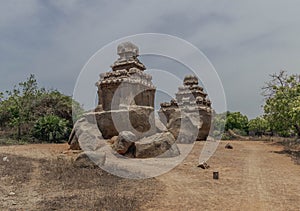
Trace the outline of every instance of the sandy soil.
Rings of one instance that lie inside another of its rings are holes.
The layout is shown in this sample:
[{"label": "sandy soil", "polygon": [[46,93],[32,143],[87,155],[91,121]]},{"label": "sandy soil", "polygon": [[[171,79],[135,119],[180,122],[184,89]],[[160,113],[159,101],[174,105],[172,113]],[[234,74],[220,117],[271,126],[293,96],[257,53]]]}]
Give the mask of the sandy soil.
[{"label": "sandy soil", "polygon": [[[64,172],[64,166],[58,171],[59,165],[53,163],[63,157],[61,153],[69,149],[66,144],[55,145],[49,144],[38,145],[4,146],[0,147],[0,178],[0,210],[109,210],[114,204],[113,199],[107,200],[108,194],[103,199],[103,193],[108,193],[108,190],[115,189],[117,192],[115,197],[123,194],[121,203],[129,199],[123,196],[137,197],[137,209],[148,210],[300,210],[300,166],[295,164],[287,155],[275,153],[283,148],[270,143],[247,141],[234,141],[230,144],[235,148],[231,150],[223,148],[227,142],[221,142],[214,156],[207,162],[211,168],[204,170],[197,167],[199,155],[203,146],[204,142],[197,142],[188,157],[178,166],[169,172],[156,178],[138,181],[134,180],[120,179],[104,174],[97,173],[98,177],[88,177],[89,169],[76,173],[83,174],[89,181],[78,180],[78,184],[72,187],[71,176],[74,172],[69,175]],[[220,180],[212,180],[213,171],[219,171]],[[8,170],[7,165],[14,162],[15,168],[12,175]],[[96,184],[105,187],[105,192],[96,192]],[[10,162],[2,162],[3,156],[9,156]],[[63,155],[71,158],[75,156],[71,153]],[[51,176],[52,167],[56,169]],[[106,199],[106,205],[100,200]],[[87,205],[79,208],[78,204]],[[92,197],[88,193],[95,193]],[[10,195],[10,191],[16,193]],[[88,195],[82,198],[82,194]],[[93,202],[92,206],[88,201]],[[67,181],[65,177],[70,177]],[[108,180],[103,180],[104,176]]]}]

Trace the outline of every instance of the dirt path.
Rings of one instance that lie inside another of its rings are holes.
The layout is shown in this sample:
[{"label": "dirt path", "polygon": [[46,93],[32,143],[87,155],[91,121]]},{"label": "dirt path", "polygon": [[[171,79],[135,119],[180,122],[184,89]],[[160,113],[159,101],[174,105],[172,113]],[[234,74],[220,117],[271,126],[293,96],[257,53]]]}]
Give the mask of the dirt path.
[{"label": "dirt path", "polygon": [[[267,143],[248,141],[234,141],[230,142],[235,149],[230,150],[223,148],[227,142],[221,142],[216,152],[207,163],[212,167],[206,170],[197,167],[199,155],[203,146],[204,142],[197,142],[189,155],[181,164],[171,171],[156,178],[157,182],[161,187],[154,198],[144,203],[141,208],[145,210],[256,210],[300,210],[300,166],[295,164],[288,156],[282,154],[274,153],[274,151],[281,151],[281,147]],[[25,157],[32,159],[28,175],[28,180],[21,185],[11,185],[11,180],[9,175],[4,175],[0,181],[0,190],[3,194],[16,189],[16,196],[2,196],[3,207],[9,207],[15,210],[23,209],[34,210],[36,205],[43,195],[47,195],[52,191],[55,196],[63,196],[67,194],[63,189],[43,189],[43,183],[47,183],[41,174],[41,164],[40,159],[57,159],[63,151],[68,149],[67,144],[59,145],[32,145],[0,147],[0,163],[2,160],[1,154],[12,154]],[[212,175],[213,171],[218,171],[220,176],[220,180],[213,180]],[[67,189],[68,193],[76,196],[79,190],[75,189]],[[136,186],[133,190],[129,189],[134,181],[130,181],[127,186],[127,191],[138,191]],[[147,181],[142,181],[139,191],[143,192],[143,185],[148,186]],[[11,206],[13,199],[18,205]],[[63,203],[58,206],[67,205],[69,203]],[[61,207],[68,211],[68,207]],[[19,171],[24,172],[25,168]],[[88,191],[94,191],[89,188]],[[84,203],[79,201],[75,203]]]},{"label": "dirt path", "polygon": [[[159,177],[159,180],[166,184],[165,198],[161,198],[160,207],[154,207],[154,209],[169,210],[300,210],[300,166],[295,165],[288,156],[275,153],[272,151],[280,151],[281,147],[276,146],[260,142],[248,142],[230,142],[234,146],[234,150],[226,150],[224,147],[226,143],[222,142],[214,156],[207,163],[212,167],[207,170],[203,170],[197,167],[197,159],[202,148],[203,143],[198,143],[185,161],[179,166],[168,173]],[[219,171],[220,176],[220,180],[212,180],[212,171]]]}]

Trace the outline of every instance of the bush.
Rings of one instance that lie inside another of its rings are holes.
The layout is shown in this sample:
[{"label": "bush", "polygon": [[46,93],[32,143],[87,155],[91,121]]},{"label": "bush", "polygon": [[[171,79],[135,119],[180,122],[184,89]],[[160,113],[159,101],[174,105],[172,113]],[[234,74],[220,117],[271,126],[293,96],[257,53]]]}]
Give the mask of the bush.
[{"label": "bush", "polygon": [[[56,90],[47,90],[44,88],[39,88],[34,75],[30,75],[25,82],[22,82],[17,85],[11,90],[4,93],[0,92],[0,131],[3,131],[6,136],[0,135],[0,137],[9,137],[28,142],[29,140],[31,143],[33,138],[42,137],[42,140],[51,141],[55,141],[61,137],[65,130],[71,131],[73,124],[73,120],[78,119],[83,112],[83,110],[79,103],[74,101],[71,96],[67,96]],[[55,129],[55,124],[65,124],[61,121],[50,123],[52,121],[57,121],[52,117],[47,117],[52,115],[63,119],[67,121],[67,125],[69,129],[63,128],[56,132],[46,132],[46,134],[42,134],[42,128],[50,130],[50,126]],[[44,122],[48,120],[48,124]],[[32,137],[33,133],[35,137]]]},{"label": "bush", "polygon": [[33,128],[32,134],[35,138],[48,142],[53,142],[57,143],[60,142],[68,137],[69,132],[68,121],[64,119],[54,115],[48,115],[38,119]]}]

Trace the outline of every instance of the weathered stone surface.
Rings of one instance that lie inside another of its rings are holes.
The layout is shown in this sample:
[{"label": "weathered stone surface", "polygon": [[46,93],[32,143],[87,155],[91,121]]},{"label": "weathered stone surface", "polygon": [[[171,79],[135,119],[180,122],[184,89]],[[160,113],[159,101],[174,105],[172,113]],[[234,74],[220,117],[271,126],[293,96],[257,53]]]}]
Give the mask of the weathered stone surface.
[{"label": "weathered stone surface", "polygon": [[167,151],[157,157],[161,158],[166,158],[175,157],[180,155],[180,151],[176,143],[174,143],[171,147],[171,148],[167,150]]},{"label": "weathered stone surface", "polygon": [[198,139],[199,128],[200,129],[202,125],[202,121],[199,115],[199,113],[195,112],[190,113],[182,112],[177,111],[172,114],[170,118],[169,122],[167,126],[169,130],[173,135],[178,143],[192,143]]},{"label": "weathered stone surface", "polygon": [[118,137],[112,147],[114,150],[120,154],[124,155],[128,150],[131,146],[133,146],[135,141],[137,140],[135,135],[132,132],[128,131],[123,131],[119,133]]},{"label": "weathered stone surface", "polygon": [[156,128],[154,124],[154,119],[153,108],[151,107],[132,106],[127,109],[120,110],[116,110],[100,112],[95,113],[97,121],[98,127],[102,134],[105,139],[109,139],[113,137],[118,135],[120,131],[129,131],[136,135],[137,138],[141,138],[147,136],[152,135],[156,133]]},{"label": "weathered stone surface", "polygon": [[88,150],[96,150],[99,145],[101,145],[101,142],[104,142],[102,135],[97,126],[98,125],[89,121],[88,122],[88,118],[84,117],[80,119],[75,123],[68,142],[70,146],[70,149],[75,150],[81,150],[79,149]]},{"label": "weathered stone surface", "polygon": [[136,149],[135,156],[137,158],[150,158],[157,157],[161,155],[171,149],[172,150],[174,151],[173,155],[175,156],[179,154],[178,149],[178,147],[176,152],[176,146],[173,147],[171,146],[175,144],[175,140],[172,134],[168,132],[163,132],[165,133],[159,133],[149,137],[144,138],[136,142],[135,143],[135,151]]},{"label": "weathered stone surface", "polygon": [[168,130],[166,126],[164,124],[159,118],[155,117],[155,123],[157,132],[159,133],[163,132],[167,132]]},{"label": "weathered stone surface", "polygon": [[83,168],[99,168],[97,167],[102,166],[105,164],[106,156],[104,153],[91,151],[87,151],[80,153],[77,157],[74,162],[74,166],[76,167]]},{"label": "weathered stone surface", "polygon": [[147,68],[138,60],[139,52],[138,47],[133,44],[129,42],[119,44],[117,51],[119,58],[115,61],[111,67],[112,71],[100,74],[100,80],[95,84],[98,88],[98,107],[99,107],[106,111],[115,110],[120,110],[119,106],[123,104],[127,106],[133,105],[154,107],[155,86],[152,83],[152,76],[143,71]]}]

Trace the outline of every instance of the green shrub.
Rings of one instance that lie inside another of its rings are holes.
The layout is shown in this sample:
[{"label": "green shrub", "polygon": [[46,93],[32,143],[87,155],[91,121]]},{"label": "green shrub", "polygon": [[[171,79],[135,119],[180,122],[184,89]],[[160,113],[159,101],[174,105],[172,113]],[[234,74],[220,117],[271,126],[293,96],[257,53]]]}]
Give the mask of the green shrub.
[{"label": "green shrub", "polygon": [[56,143],[66,139],[67,138],[70,131],[70,129],[68,126],[68,121],[64,119],[54,115],[48,115],[43,117],[42,117],[37,120],[33,128],[32,135],[37,139],[49,142],[54,142]]}]

